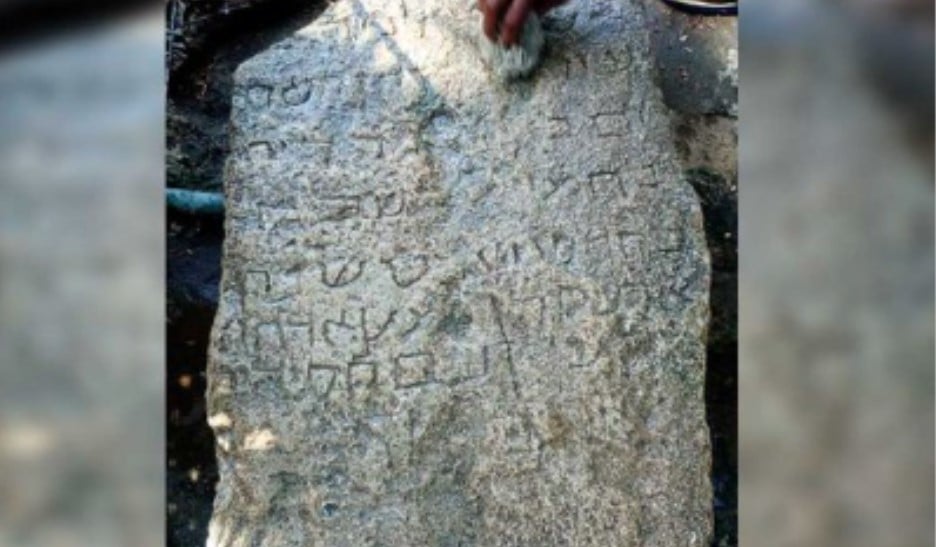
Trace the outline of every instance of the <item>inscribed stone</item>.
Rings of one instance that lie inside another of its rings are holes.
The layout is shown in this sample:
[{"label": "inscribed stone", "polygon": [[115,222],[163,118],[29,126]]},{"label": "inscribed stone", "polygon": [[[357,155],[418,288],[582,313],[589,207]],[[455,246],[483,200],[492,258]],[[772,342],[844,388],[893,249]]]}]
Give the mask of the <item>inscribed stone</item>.
[{"label": "inscribed stone", "polygon": [[542,64],[530,79],[506,84],[488,72],[477,47],[481,20],[472,0],[343,0],[332,5],[309,26],[244,63],[236,72],[232,116],[232,152],[226,176],[227,214],[221,298],[210,353],[209,416],[217,435],[220,478],[210,541],[213,545],[406,546],[703,546],[710,533],[709,447],[703,396],[709,266],[698,201],[679,171],[659,91],[653,83],[642,10],[631,1],[578,0],[543,19],[547,45]]}]

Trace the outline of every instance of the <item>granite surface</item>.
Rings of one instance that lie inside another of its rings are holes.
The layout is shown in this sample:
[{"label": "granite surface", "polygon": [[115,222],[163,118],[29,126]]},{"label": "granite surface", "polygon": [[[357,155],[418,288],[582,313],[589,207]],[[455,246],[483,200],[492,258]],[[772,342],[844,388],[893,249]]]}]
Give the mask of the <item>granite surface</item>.
[{"label": "granite surface", "polygon": [[546,47],[540,68],[527,80],[505,83],[489,72],[478,49],[479,17],[471,2],[349,0],[333,4],[311,25],[242,64],[235,74],[230,155],[225,176],[227,214],[220,302],[209,353],[208,419],[216,434],[220,476],[209,545],[415,546],[706,545],[711,531],[710,452],[703,397],[705,344],[710,270],[698,200],[680,172],[659,89],[654,84],[642,9],[636,2],[580,0],[543,19]]}]

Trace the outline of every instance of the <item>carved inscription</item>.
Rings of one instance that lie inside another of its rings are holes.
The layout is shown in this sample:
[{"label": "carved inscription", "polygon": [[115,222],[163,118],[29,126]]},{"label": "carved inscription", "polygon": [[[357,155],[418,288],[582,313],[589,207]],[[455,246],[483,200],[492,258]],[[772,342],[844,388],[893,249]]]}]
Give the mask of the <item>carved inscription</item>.
[{"label": "carved inscription", "polygon": [[[603,356],[603,342],[581,334],[581,328],[594,318],[614,312],[618,296],[571,285],[559,284],[539,294],[519,293],[508,298],[492,295],[480,299],[477,305],[486,307],[494,323],[489,325],[488,342],[465,346],[454,342],[431,348],[420,345],[427,334],[443,330],[461,337],[459,327],[442,323],[466,320],[446,317],[427,306],[380,310],[363,307],[335,310],[323,309],[303,319],[290,318],[284,314],[270,320],[246,319],[243,333],[245,346],[254,358],[251,369],[257,374],[279,374],[290,391],[308,389],[320,400],[329,401],[339,385],[348,400],[357,400],[383,385],[396,390],[411,390],[433,385],[451,386],[488,377],[499,371],[515,395],[520,396],[522,380],[516,370],[514,346],[535,343],[536,339],[548,340],[556,349],[558,358],[570,368],[583,368],[595,365]],[[250,308],[265,309],[270,293],[270,274],[262,271],[245,272],[245,303]],[[416,346],[407,346],[407,340],[417,342]]]},{"label": "carved inscription", "polygon": [[428,271],[429,267],[428,257],[423,254],[411,254],[397,255],[395,258],[381,260],[381,263],[388,267],[394,282],[401,288],[407,288],[414,284],[424,277]]},{"label": "carved inscription", "polygon": [[471,5],[434,0],[328,2],[321,14],[283,41],[244,60],[233,74],[230,151],[225,168],[226,213],[223,284],[211,355],[213,422],[226,425],[219,436],[221,481],[209,543],[316,545],[696,545],[706,540],[710,500],[703,417],[695,423],[704,352],[705,288],[709,283],[700,222],[667,133],[665,110],[647,72],[639,6],[603,0],[572,4],[541,19],[552,50],[532,78],[497,84],[474,50],[478,15]]},{"label": "carved inscription", "polygon": [[431,353],[424,352],[409,354],[404,354],[396,356],[394,360],[395,384],[395,388],[407,388],[421,386],[426,384],[431,381],[434,381],[434,359]]},{"label": "carved inscription", "polygon": [[312,98],[312,91],[316,85],[314,80],[302,79],[293,79],[286,84],[258,83],[248,85],[244,91],[249,105],[254,108],[263,109],[274,107],[294,107],[304,104]]},{"label": "carved inscription", "polygon": [[311,83],[308,81],[294,81],[280,89],[280,95],[283,103],[288,106],[297,106],[302,104],[309,100],[311,93]]},{"label": "carved inscription", "polygon": [[[383,280],[404,294],[422,290],[438,290],[431,285],[418,289],[433,267],[427,253],[404,251],[386,256],[347,253],[338,244],[325,244],[317,250],[319,258],[299,262],[293,270],[273,273],[260,269],[248,269],[242,274],[244,305],[257,319],[247,319],[240,328],[244,346],[254,357],[251,369],[258,374],[278,374],[289,391],[308,390],[324,402],[337,397],[360,401],[383,389],[410,391],[434,386],[452,386],[491,377],[499,371],[517,398],[523,389],[517,359],[527,345],[549,344],[558,361],[570,370],[594,367],[607,358],[606,341],[608,325],[620,308],[622,289],[628,286],[626,276],[614,283],[591,286],[558,281],[505,289],[501,295],[475,296],[489,316],[485,338],[466,346],[454,338],[433,348],[424,344],[442,331],[464,336],[464,319],[447,317],[433,299],[384,308],[365,306],[304,310],[291,304],[300,292],[346,290],[362,279]],[[584,264],[582,253],[601,257],[601,261],[622,262],[628,259],[628,244],[638,245],[632,252],[636,258],[643,235],[613,228],[596,227],[579,236],[545,228],[514,239],[491,242],[474,253],[476,260],[467,262],[462,276],[499,279],[503,272],[549,268],[559,273]],[[361,215],[360,200],[331,196],[333,221],[343,217],[346,210]],[[370,212],[376,216],[382,209],[397,214],[406,208],[395,193],[383,193]],[[617,192],[621,184],[616,172],[600,172],[591,177],[591,187]],[[318,288],[308,286],[317,280]]]},{"label": "carved inscription", "polygon": [[[396,221],[417,218],[421,215],[437,211],[444,206],[446,197],[437,194],[399,190],[385,190],[356,193],[334,193],[320,192],[310,196],[285,196],[274,188],[254,188],[242,198],[251,204],[251,214],[241,215],[241,219],[267,222],[273,224],[278,222],[281,229],[289,222],[295,223],[289,228],[300,229],[314,228],[319,225],[340,224],[356,221],[379,221],[392,223]],[[276,150],[268,142],[254,142],[254,154],[275,158]]]},{"label": "carved inscription", "polygon": [[340,258],[321,262],[321,277],[322,283],[329,287],[342,287],[350,284],[360,278],[364,270],[366,261],[355,257],[344,259]]},{"label": "carved inscription", "polygon": [[559,265],[567,265],[574,259],[576,251],[576,243],[573,238],[560,231],[542,231],[510,241],[495,241],[479,249],[475,254],[476,260],[470,268],[489,273],[500,269],[514,267],[538,261]]},{"label": "carved inscription", "polygon": [[315,363],[310,363],[308,372],[309,378],[309,383],[314,393],[321,399],[327,399],[331,393],[335,386],[336,381],[341,371],[340,366]]},{"label": "carved inscription", "polygon": [[[629,268],[639,266],[651,253],[678,252],[682,243],[679,229],[634,223],[640,186],[655,184],[660,175],[651,164],[635,170],[623,159],[597,154],[591,169],[559,167],[539,174],[520,172],[532,198],[549,207],[598,207],[608,212],[607,224],[574,232],[537,226],[516,237],[482,242],[457,269],[461,279],[495,279],[506,287],[473,297],[489,309],[471,344],[455,340],[429,348],[425,342],[444,326],[444,311],[429,300],[411,297],[438,290],[435,269],[446,266],[446,257],[426,249],[371,249],[356,239],[362,230],[404,230],[418,219],[446,210],[450,195],[426,189],[438,173],[422,164],[402,167],[377,188],[361,192],[354,184],[342,185],[322,174],[301,175],[297,185],[307,191],[299,197],[257,184],[245,198],[256,205],[268,245],[283,249],[296,248],[301,260],[292,274],[262,269],[246,271],[243,278],[244,308],[263,318],[238,325],[243,343],[255,356],[251,370],[259,374],[282,374],[285,384],[304,387],[325,401],[337,396],[355,400],[382,388],[409,391],[482,380],[502,370],[515,397],[521,393],[524,346],[546,343],[567,369],[587,369],[606,359],[607,326],[621,307],[623,291],[631,286]],[[324,132],[319,125],[290,124],[272,137],[247,142],[247,159],[260,163],[278,159],[285,153],[313,159],[318,166],[331,167],[336,155],[343,170],[347,162],[383,162],[422,155],[420,142],[397,138],[376,124],[355,123],[342,134]],[[554,109],[538,118],[543,127],[532,128],[550,139],[546,151],[575,137],[610,143],[627,137],[630,114],[603,100],[590,101],[580,109]],[[504,173],[515,173],[517,164],[483,165],[490,148],[469,154],[458,136],[444,133],[458,113],[441,106],[429,119],[400,121],[398,127],[429,127],[436,131],[434,146],[460,159],[452,161],[463,175],[488,173],[467,191],[476,202],[499,195]],[[293,108],[321,99],[321,83],[310,77],[293,77],[281,82],[254,81],[239,90],[253,108]],[[370,305],[305,310],[291,302],[317,291],[339,291],[344,299],[367,298],[367,290],[400,291],[386,300],[397,304],[382,308]],[[572,53],[564,59],[566,70],[613,74],[625,61],[619,52],[600,50]],[[523,272],[618,272],[614,281],[589,286],[560,279],[513,287],[507,282]],[[346,96],[332,99],[362,106],[369,85],[378,85],[385,78],[403,78],[409,70],[384,70],[377,80],[356,76],[349,81]],[[350,33],[346,21],[335,20],[324,32]],[[516,159],[523,148],[512,144],[501,152]],[[655,245],[648,251],[644,240],[654,234]]]}]

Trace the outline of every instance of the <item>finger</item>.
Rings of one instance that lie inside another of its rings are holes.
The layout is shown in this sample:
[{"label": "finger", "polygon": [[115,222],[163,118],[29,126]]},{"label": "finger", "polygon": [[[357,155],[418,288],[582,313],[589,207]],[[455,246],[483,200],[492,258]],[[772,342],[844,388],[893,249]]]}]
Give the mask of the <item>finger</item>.
[{"label": "finger", "polygon": [[496,42],[500,24],[500,20],[503,13],[508,7],[510,0],[479,0],[484,16],[483,29],[485,34],[491,41]]},{"label": "finger", "polygon": [[515,0],[508,10],[503,19],[501,27],[501,42],[506,46],[510,46],[517,43],[524,24],[530,12],[530,0]]}]

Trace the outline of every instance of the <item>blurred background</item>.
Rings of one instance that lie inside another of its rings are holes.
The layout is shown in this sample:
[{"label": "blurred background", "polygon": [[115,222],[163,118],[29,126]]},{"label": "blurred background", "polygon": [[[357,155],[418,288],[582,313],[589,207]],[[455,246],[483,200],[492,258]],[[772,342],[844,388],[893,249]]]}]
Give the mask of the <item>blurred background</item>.
[{"label": "blurred background", "polygon": [[740,545],[916,546],[933,544],[934,233],[933,138],[933,2],[912,0],[745,1],[741,6],[739,171],[742,190],[740,194],[739,371]]},{"label": "blurred background", "polygon": [[[933,2],[914,0],[744,0],[740,6],[739,208],[738,429],[740,480],[740,545],[933,546],[934,364]],[[213,480],[196,462],[166,462],[167,405],[180,407],[176,420],[197,436],[197,410],[166,399],[170,383],[186,390],[203,390],[203,380],[181,369],[167,376],[167,346],[180,347],[201,335],[183,325],[169,333],[173,302],[210,300],[213,258],[199,251],[220,235],[217,223],[192,224],[165,208],[167,171],[197,174],[187,184],[211,189],[225,138],[205,123],[193,129],[220,148],[201,159],[175,153],[165,137],[167,88],[198,85],[199,80],[167,82],[167,73],[224,25],[240,25],[249,2],[172,2],[162,5],[12,0],[0,4],[0,286],[0,545],[163,545],[169,542],[166,519],[198,520],[197,508],[166,506],[166,481],[181,481],[198,490]],[[187,260],[203,265],[178,293],[166,294],[170,268]],[[171,16],[180,9],[197,14],[198,32],[174,35]],[[243,56],[270,37],[244,35]],[[174,356],[182,364],[201,357],[194,350]],[[176,247],[165,244],[173,229],[184,236]]]},{"label": "blurred background", "polygon": [[21,2],[0,3],[0,22],[17,29],[4,37],[0,58],[0,546],[162,545],[164,504],[163,333],[164,315],[163,202],[163,109],[162,24],[157,12],[114,12],[106,22],[83,14],[81,25],[67,25],[67,15],[46,12],[51,28],[29,14]]}]

